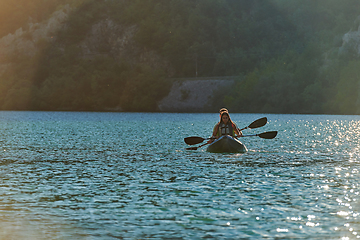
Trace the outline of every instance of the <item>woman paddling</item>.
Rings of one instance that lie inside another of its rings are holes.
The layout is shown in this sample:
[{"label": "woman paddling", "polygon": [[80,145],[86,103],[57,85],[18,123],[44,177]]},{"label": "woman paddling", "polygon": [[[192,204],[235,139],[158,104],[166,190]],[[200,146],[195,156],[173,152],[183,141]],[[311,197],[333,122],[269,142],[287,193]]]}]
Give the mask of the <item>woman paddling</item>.
[{"label": "woman paddling", "polygon": [[[220,123],[221,121],[221,116],[223,112],[225,112],[229,114],[228,109],[225,108],[221,108],[219,111]],[[218,129],[218,123],[214,126],[213,130],[213,134],[216,130],[217,127]],[[214,137],[213,135],[212,137]]]},{"label": "woman paddling", "polygon": [[[238,136],[242,136],[242,132],[238,130],[237,126],[236,125],[230,118],[228,111],[223,111],[221,112],[220,113],[220,122],[215,125],[213,132],[212,138],[219,138],[220,136],[227,135],[234,136],[232,137]],[[208,142],[212,142],[214,140],[212,139]]]}]

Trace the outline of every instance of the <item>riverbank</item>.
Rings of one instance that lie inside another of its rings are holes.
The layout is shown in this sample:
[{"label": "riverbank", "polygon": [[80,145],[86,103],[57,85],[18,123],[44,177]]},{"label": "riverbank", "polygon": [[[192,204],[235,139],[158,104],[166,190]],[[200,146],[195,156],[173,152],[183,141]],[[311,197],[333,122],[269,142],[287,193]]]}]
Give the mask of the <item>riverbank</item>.
[{"label": "riverbank", "polygon": [[235,77],[214,77],[210,78],[197,78],[177,79],[173,80],[173,84],[169,93],[166,97],[159,102],[158,107],[161,112],[204,112],[212,110],[212,105],[219,90],[226,88],[231,86],[234,82]]}]

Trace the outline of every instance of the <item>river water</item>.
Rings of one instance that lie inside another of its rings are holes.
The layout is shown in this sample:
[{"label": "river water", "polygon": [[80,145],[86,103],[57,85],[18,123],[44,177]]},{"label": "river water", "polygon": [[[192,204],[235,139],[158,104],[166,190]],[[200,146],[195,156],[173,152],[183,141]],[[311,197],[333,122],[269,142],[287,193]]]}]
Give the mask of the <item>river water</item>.
[{"label": "river water", "polygon": [[245,135],[275,130],[280,132],[275,139],[268,140],[257,137],[240,138],[250,151],[244,154],[216,154],[206,152],[206,147],[193,151],[185,150],[184,137],[192,136],[209,137],[214,125],[218,120],[219,114],[132,113],[44,112],[5,112],[0,112],[0,239],[200,239],[204,238],[227,239],[286,239],[293,238],[316,239],[360,239],[360,148],[360,116],[247,114],[231,114],[231,118],[240,128],[245,127],[258,118],[266,116],[268,121],[267,125],[259,129],[244,130]]}]

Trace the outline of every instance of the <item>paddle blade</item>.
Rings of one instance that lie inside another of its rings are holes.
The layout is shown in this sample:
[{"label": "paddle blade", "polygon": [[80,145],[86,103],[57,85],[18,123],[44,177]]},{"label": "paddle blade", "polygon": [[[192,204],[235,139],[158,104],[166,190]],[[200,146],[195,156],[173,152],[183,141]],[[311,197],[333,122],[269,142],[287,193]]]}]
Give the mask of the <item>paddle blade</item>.
[{"label": "paddle blade", "polygon": [[197,147],[188,147],[190,148],[186,148],[186,150],[197,150],[199,148]]},{"label": "paddle blade", "polygon": [[252,129],[261,127],[265,125],[266,125],[267,121],[267,119],[268,118],[264,117],[262,118],[261,118],[257,120],[256,120],[249,125],[248,128]]},{"label": "paddle blade", "polygon": [[205,140],[204,138],[200,137],[192,136],[194,137],[188,137],[184,138],[185,143],[189,145],[193,145],[201,143]]},{"label": "paddle blade", "polygon": [[277,135],[277,131],[269,131],[271,132],[266,132],[256,135],[259,136],[261,138],[268,139],[272,139],[276,137]]}]

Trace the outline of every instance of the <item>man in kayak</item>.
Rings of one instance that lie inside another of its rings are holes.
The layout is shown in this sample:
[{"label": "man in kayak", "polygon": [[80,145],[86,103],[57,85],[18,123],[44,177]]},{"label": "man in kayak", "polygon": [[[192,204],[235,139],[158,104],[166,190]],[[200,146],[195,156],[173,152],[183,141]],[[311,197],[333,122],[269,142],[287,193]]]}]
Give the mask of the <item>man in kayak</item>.
[{"label": "man in kayak", "polygon": [[237,136],[242,136],[242,132],[238,130],[237,126],[236,125],[231,119],[227,110],[227,109],[222,108],[224,109],[220,109],[220,122],[215,125],[213,132],[212,138],[215,138],[208,141],[210,142],[210,143],[221,136],[225,135],[229,135],[234,137]]}]

